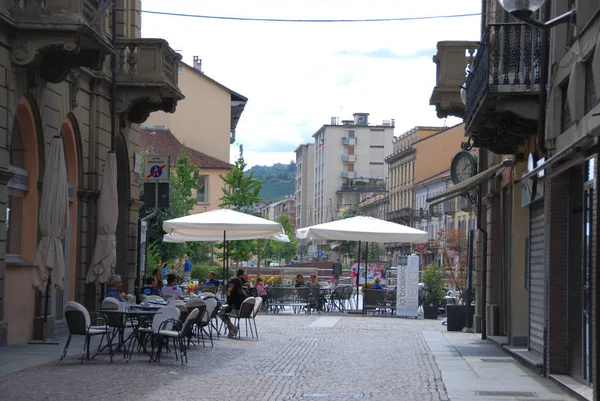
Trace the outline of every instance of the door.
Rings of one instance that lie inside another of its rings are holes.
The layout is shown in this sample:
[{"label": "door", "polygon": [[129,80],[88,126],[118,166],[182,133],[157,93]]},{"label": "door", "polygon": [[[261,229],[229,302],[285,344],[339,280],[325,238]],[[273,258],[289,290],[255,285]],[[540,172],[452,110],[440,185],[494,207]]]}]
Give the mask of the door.
[{"label": "door", "polygon": [[544,198],[530,204],[530,216],[529,271],[529,350],[542,356],[544,349],[545,309],[545,219]]}]

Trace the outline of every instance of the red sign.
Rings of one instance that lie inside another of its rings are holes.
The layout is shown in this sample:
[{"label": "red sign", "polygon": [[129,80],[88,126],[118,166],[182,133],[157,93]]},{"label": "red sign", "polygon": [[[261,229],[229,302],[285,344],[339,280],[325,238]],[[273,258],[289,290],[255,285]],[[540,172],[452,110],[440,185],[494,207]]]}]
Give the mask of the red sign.
[{"label": "red sign", "polygon": [[416,244],[415,246],[417,251],[422,252],[427,248],[427,244]]}]

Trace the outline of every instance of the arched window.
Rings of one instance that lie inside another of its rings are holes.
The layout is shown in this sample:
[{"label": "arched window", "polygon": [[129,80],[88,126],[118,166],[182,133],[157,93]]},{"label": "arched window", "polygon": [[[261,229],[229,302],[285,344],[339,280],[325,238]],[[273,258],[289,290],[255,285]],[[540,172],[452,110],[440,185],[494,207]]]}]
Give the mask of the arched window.
[{"label": "arched window", "polygon": [[23,236],[24,198],[29,188],[28,181],[29,174],[25,167],[25,151],[21,132],[21,128],[16,116],[13,123],[13,128],[9,137],[9,170],[13,173],[13,177],[9,180],[8,187],[9,188],[7,209],[6,214],[6,228],[7,232],[6,253],[10,257],[21,259]]}]

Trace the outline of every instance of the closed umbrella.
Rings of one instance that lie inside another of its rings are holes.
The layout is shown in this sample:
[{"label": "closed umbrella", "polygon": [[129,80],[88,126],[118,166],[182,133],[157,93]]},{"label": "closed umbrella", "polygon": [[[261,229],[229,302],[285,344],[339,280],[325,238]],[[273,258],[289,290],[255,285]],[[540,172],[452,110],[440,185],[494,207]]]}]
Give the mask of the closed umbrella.
[{"label": "closed umbrella", "polygon": [[65,271],[65,262],[62,241],[65,235],[69,222],[69,211],[68,188],[66,165],[62,137],[55,136],[52,140],[49,153],[45,165],[40,203],[39,218],[39,229],[42,237],[38,245],[34,264],[36,268],[33,274],[33,286],[48,293],[51,283],[62,290]]},{"label": "closed umbrella", "polygon": [[117,259],[116,252],[116,239],[115,235],[116,231],[118,216],[117,168],[116,157],[115,152],[109,152],[105,163],[104,172],[100,194],[97,219],[98,227],[95,247],[90,267],[87,274],[86,281],[88,283],[97,281],[101,283],[105,283],[110,275],[114,273]]},{"label": "closed umbrella", "polygon": [[[44,172],[38,222],[41,239],[38,245],[35,258],[32,282],[34,287],[45,293],[44,317],[41,344],[55,344],[46,342],[46,332],[50,291],[52,282],[57,288],[62,289],[65,270],[65,262],[62,242],[69,224],[69,208],[67,172],[62,138],[56,135],[52,140],[46,161]],[[29,343],[37,343],[36,340]]]}]

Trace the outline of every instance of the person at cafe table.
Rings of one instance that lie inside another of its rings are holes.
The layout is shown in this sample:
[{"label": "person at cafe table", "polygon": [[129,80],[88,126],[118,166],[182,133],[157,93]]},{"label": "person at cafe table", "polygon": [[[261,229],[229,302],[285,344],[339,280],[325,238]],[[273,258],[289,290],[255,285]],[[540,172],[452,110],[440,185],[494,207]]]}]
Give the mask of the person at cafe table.
[{"label": "person at cafe table", "polygon": [[141,292],[142,294],[147,296],[151,295],[155,295],[160,296],[160,292],[157,288],[157,281],[156,277],[152,276],[150,276],[145,279],[145,284],[142,289]]},{"label": "person at cafe table", "polygon": [[167,285],[162,288],[161,293],[162,298],[166,296],[171,296],[177,299],[183,299],[183,293],[182,289],[178,286],[177,281],[177,277],[174,273],[167,274]]},{"label": "person at cafe table", "polygon": [[220,287],[220,281],[215,278],[215,274],[214,271],[210,271],[207,278],[204,283],[205,286],[211,286]]},{"label": "person at cafe table", "polygon": [[108,279],[106,285],[107,283],[107,289],[105,294],[105,298],[114,298],[121,302],[125,302],[125,299],[121,295],[121,291],[120,291],[122,284],[122,279],[120,275],[116,274],[112,274]]}]

